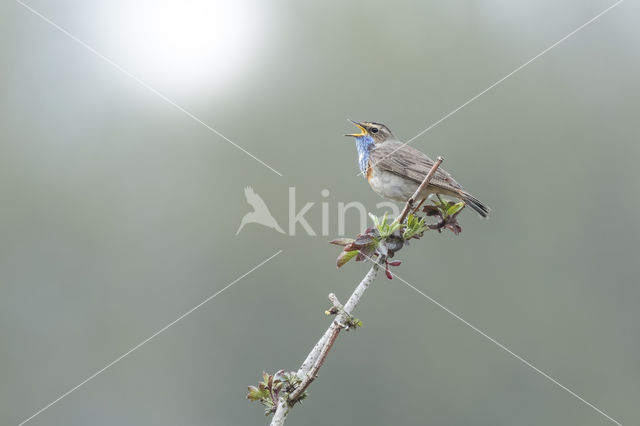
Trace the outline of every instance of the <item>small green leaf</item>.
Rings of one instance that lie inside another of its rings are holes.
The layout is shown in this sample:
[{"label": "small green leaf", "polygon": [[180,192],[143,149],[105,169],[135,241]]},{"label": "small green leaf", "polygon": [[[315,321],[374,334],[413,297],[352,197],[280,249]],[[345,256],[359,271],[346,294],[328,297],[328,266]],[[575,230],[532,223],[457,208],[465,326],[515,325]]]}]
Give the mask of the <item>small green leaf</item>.
[{"label": "small green leaf", "polygon": [[398,230],[401,226],[401,224],[397,222],[391,222],[393,223],[389,224],[389,234],[392,234]]},{"label": "small green leaf", "polygon": [[345,264],[354,257],[358,254],[358,250],[354,250],[350,251],[345,251],[341,252],[337,259],[337,267],[339,268]]},{"label": "small green leaf", "polygon": [[461,201],[450,206],[448,206],[446,213],[448,216],[452,216],[456,214],[465,207],[465,203]]},{"label": "small green leaf", "polygon": [[379,228],[380,226],[379,220],[377,216],[373,215],[372,213],[368,213],[369,216],[372,220],[376,228]]},{"label": "small green leaf", "polygon": [[248,399],[253,401],[257,401],[267,396],[267,392],[266,389],[261,390],[257,388],[254,386],[248,386],[248,392],[247,397]]},{"label": "small green leaf", "polygon": [[409,215],[407,221],[407,225],[404,230],[402,236],[404,240],[409,239],[417,235],[419,235],[426,231],[428,228],[423,218],[419,218],[413,215]]}]

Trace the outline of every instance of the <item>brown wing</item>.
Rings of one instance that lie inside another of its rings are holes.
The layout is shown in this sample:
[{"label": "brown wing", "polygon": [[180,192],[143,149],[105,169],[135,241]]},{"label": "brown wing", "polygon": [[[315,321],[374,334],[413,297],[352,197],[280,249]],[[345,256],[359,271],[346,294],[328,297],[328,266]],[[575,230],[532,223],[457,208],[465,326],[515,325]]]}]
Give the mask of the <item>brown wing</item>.
[{"label": "brown wing", "polygon": [[[427,155],[412,147],[396,141],[389,141],[376,146],[371,150],[370,157],[371,164],[389,172],[411,179],[417,183],[421,183],[432,167],[434,163]],[[446,171],[439,167],[429,184],[451,190],[461,190],[462,186],[455,181]]]}]

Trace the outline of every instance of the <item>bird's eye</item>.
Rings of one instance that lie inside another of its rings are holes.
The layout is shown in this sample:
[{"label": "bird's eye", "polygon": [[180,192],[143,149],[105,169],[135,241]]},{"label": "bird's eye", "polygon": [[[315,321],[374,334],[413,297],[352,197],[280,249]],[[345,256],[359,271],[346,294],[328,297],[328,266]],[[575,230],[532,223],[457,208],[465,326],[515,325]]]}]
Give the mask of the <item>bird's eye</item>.
[{"label": "bird's eye", "polygon": [[378,129],[374,127],[372,127],[371,130],[371,132],[375,134],[376,133],[378,132]]}]

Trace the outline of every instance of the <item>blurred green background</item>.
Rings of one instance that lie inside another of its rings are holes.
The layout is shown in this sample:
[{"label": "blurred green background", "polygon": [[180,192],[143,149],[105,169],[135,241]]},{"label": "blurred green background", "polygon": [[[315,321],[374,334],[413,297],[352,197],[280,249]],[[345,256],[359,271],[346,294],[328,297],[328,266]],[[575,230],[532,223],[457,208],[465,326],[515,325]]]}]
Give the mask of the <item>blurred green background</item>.
[{"label": "blurred green background", "polygon": [[[328,324],[326,295],[333,290],[344,301],[369,266],[351,263],[336,272],[337,247],[326,244],[330,237],[286,236],[254,223],[235,236],[241,217],[249,210],[242,189],[251,184],[286,230],[288,186],[296,186],[298,203],[316,202],[306,218],[319,233],[322,200],[336,213],[337,202],[360,201],[373,211],[380,200],[358,176],[354,143],[341,135],[354,129],[344,119],[383,121],[401,138],[407,140],[612,4],[613,0],[382,2],[188,2],[32,0],[28,4],[282,173],[276,175],[14,1],[1,2],[0,16],[0,424],[14,426],[278,250],[283,253],[31,421],[30,425],[268,425],[260,406],[245,399],[246,386],[258,382],[262,370],[296,369]],[[461,217],[463,234],[430,234],[398,255],[405,263],[395,272],[625,425],[640,424],[640,363],[638,262],[640,258],[639,135],[640,5],[628,0],[412,143],[432,156],[444,155],[446,169],[494,210],[487,222],[466,211]],[[290,425],[539,425],[543,424],[606,425],[614,424],[398,281],[379,278],[356,311],[364,329],[341,336],[304,404],[292,411]],[[346,232],[355,235],[358,221],[353,213]]]}]

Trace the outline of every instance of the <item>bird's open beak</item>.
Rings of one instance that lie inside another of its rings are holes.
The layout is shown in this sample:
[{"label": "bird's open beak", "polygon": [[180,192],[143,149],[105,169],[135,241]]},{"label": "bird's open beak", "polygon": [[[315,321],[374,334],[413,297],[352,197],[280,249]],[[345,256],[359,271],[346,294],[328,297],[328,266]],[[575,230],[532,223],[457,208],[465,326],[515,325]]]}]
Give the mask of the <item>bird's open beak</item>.
[{"label": "bird's open beak", "polygon": [[350,121],[358,127],[361,131],[361,133],[357,134],[346,134],[343,136],[358,137],[365,136],[367,133],[366,129],[359,123],[353,120],[348,119]]}]

